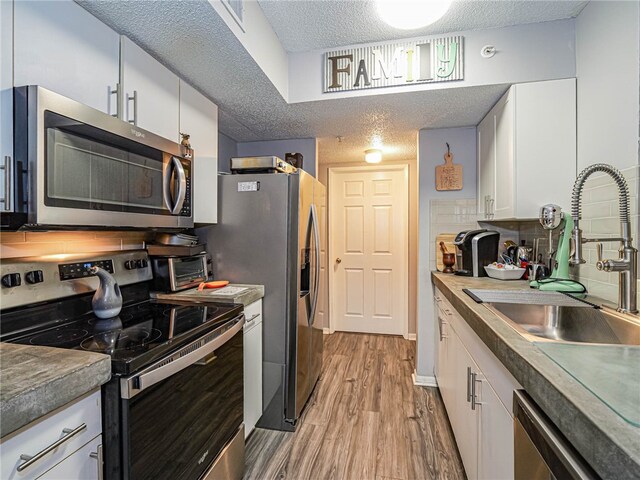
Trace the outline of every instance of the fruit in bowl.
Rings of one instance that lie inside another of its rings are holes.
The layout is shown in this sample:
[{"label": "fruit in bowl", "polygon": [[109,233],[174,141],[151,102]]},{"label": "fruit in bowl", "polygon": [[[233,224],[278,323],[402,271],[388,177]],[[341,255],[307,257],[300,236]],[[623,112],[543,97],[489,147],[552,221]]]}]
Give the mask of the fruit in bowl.
[{"label": "fruit in bowl", "polygon": [[521,278],[526,270],[525,268],[521,268],[511,264],[504,264],[495,262],[492,264],[484,267],[486,272],[489,277],[502,280],[517,280]]}]

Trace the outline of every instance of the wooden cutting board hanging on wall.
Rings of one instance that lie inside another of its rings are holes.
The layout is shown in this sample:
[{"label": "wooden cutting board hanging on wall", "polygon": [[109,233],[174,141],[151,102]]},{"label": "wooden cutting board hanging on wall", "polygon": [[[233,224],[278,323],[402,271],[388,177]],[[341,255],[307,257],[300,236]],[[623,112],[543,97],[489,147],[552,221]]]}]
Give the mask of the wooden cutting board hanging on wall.
[{"label": "wooden cutting board hanging on wall", "polygon": [[445,164],[436,166],[435,178],[436,180],[436,191],[449,191],[462,190],[463,182],[463,166],[459,165],[453,164],[453,156],[450,151],[449,145],[447,142],[447,152],[444,156]]}]

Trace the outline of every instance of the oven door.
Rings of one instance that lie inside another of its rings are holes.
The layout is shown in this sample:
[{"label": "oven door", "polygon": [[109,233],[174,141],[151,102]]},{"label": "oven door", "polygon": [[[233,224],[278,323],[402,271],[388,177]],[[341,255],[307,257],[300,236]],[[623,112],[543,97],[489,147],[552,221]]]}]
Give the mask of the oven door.
[{"label": "oven door", "polygon": [[212,332],[135,375],[120,381],[121,391],[123,466],[123,479],[198,479],[208,470],[215,459],[237,433],[243,422],[243,334],[244,316],[242,314]]},{"label": "oven door", "polygon": [[192,160],[181,157],[180,145],[39,87],[16,88],[16,155],[29,158],[29,223],[43,225],[147,228],[152,227],[180,228],[193,226],[191,192]]}]

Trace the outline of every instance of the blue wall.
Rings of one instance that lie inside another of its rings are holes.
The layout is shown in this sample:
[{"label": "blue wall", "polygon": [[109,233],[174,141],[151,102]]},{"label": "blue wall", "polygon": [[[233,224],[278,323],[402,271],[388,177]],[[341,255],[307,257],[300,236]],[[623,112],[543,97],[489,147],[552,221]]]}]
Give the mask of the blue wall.
[{"label": "blue wall", "polygon": [[269,156],[273,155],[285,159],[285,153],[301,153],[303,156],[303,170],[316,177],[316,138],[304,138],[302,139],[274,140],[268,141],[242,142],[237,144],[237,152],[238,156],[257,156],[264,155]]},{"label": "blue wall", "polygon": [[[430,200],[435,199],[458,199],[463,198],[472,199],[476,197],[477,185],[477,166],[476,127],[461,127],[463,128],[424,129],[419,131],[419,152],[418,156],[419,166],[418,283],[417,296],[418,300],[416,326],[417,337],[416,370],[418,376],[434,377],[436,333],[435,314],[433,307],[433,287],[429,272],[430,264],[429,245],[436,240],[430,230]],[[435,187],[435,166],[444,164],[444,157],[447,141],[450,145],[454,163],[463,165],[463,189],[459,191],[437,191]]]}]

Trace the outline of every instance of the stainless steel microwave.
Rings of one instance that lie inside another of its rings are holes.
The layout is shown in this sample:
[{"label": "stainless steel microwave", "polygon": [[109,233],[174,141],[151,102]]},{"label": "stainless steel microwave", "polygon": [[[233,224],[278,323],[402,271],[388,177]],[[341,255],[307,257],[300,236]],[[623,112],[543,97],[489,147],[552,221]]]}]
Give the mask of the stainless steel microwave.
[{"label": "stainless steel microwave", "polygon": [[38,86],[26,86],[14,88],[15,152],[15,172],[19,173],[16,184],[17,199],[27,216],[26,228],[42,227],[140,228],[179,229],[193,227],[192,180],[194,173],[192,160],[182,156],[180,145],[121,120]]}]

